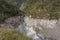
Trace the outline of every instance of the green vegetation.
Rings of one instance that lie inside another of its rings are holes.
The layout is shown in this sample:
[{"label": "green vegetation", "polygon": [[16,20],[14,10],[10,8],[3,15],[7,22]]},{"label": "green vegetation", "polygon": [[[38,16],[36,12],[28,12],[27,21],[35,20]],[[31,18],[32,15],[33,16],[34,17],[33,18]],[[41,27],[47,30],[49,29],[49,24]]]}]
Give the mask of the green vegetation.
[{"label": "green vegetation", "polygon": [[25,5],[25,9],[24,10],[27,16],[28,15],[29,16],[30,15],[34,18],[38,18],[36,17],[43,18],[47,19],[45,18],[50,19],[59,19],[60,18],[59,13],[60,15],[60,0],[26,0]]},{"label": "green vegetation", "polygon": [[20,14],[19,11],[20,13],[19,6],[16,2],[14,2],[11,0],[0,0],[0,23],[2,23],[5,19],[9,17],[14,16],[20,15]]},{"label": "green vegetation", "polygon": [[6,28],[7,29],[3,28],[0,28],[0,40],[32,40],[32,39],[22,35],[18,30],[14,30]]}]

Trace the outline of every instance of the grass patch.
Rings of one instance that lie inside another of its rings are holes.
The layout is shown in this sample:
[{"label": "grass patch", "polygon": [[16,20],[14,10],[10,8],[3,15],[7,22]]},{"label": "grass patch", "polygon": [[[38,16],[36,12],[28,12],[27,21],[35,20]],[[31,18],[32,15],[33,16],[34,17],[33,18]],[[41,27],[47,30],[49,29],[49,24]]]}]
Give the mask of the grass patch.
[{"label": "grass patch", "polygon": [[10,29],[6,28],[8,29],[2,28],[0,28],[0,40],[32,40],[32,39],[22,35],[18,30],[14,30]]}]

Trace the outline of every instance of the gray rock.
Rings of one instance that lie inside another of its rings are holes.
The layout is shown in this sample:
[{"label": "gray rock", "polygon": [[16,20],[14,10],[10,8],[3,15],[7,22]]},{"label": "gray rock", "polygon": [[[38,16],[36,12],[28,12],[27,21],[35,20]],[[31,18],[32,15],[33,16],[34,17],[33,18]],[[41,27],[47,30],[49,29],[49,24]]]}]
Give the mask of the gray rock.
[{"label": "gray rock", "polygon": [[18,28],[18,25],[20,25],[20,16],[17,16],[13,17],[7,18],[3,24],[0,24],[0,27],[2,27],[5,28],[3,27],[10,28]]}]

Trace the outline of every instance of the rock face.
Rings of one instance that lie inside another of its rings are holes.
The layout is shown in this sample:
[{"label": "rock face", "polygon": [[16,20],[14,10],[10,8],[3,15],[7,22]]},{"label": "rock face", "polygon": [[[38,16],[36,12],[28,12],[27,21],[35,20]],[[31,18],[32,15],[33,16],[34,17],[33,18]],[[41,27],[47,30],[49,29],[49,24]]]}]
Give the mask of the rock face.
[{"label": "rock face", "polygon": [[40,19],[34,19],[30,17],[25,16],[27,17],[19,16],[14,16],[16,17],[11,17],[5,20],[4,24],[0,24],[0,27],[5,28],[3,27],[10,28],[19,28],[20,32],[25,35],[32,38],[34,40],[60,40],[60,19],[58,20],[54,20]]},{"label": "rock face", "polygon": [[[60,21],[56,20],[52,20],[40,19],[34,19],[29,17],[25,17],[23,24],[19,26],[20,30],[21,32],[22,30],[22,33],[30,37],[34,40],[60,40],[60,32],[59,29],[60,31],[60,26],[58,26],[60,22]],[[38,31],[40,32],[36,32],[35,29],[36,28],[40,29]],[[23,25],[24,25],[24,26],[23,27]],[[22,28],[21,29],[21,27],[22,27]],[[23,31],[23,29],[24,29],[24,30]]]}]

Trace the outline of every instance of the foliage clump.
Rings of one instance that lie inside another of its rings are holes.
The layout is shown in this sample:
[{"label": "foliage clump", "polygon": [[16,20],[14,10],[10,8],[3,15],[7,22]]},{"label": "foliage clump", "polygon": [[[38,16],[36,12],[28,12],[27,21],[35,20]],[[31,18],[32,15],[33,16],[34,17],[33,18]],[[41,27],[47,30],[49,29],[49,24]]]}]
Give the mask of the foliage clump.
[{"label": "foliage clump", "polygon": [[25,5],[24,11],[27,13],[25,14],[29,16],[30,15],[34,18],[38,18],[36,17],[43,18],[47,19],[45,18],[50,19],[59,19],[60,17],[59,13],[60,15],[60,0],[26,0]]},{"label": "foliage clump", "polygon": [[20,15],[19,5],[15,2],[14,2],[11,0],[0,0],[0,23],[2,23],[5,19],[9,17],[16,16]]}]

